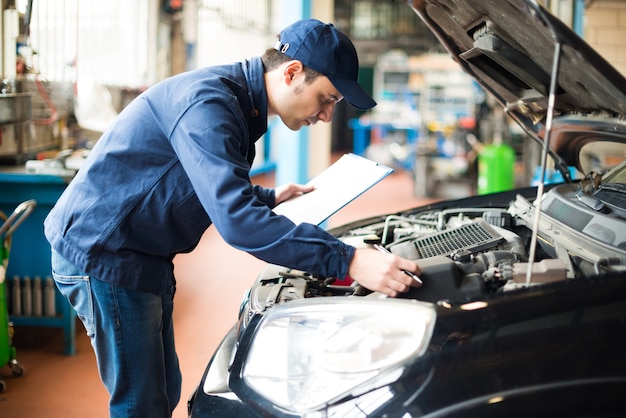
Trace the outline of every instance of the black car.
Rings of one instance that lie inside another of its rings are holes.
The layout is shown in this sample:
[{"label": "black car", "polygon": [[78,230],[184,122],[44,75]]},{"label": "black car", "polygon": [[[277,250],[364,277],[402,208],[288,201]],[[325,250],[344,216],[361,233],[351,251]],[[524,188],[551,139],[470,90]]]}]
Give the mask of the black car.
[{"label": "black car", "polygon": [[[565,25],[532,0],[416,0],[409,3],[460,66],[503,106],[509,116],[543,147],[542,173],[550,164],[560,171],[565,182],[449,201],[358,221],[329,231],[357,248],[378,243],[394,253],[419,262],[423,285],[397,298],[387,298],[347,280],[269,265],[252,286],[242,304],[239,319],[216,352],[189,403],[190,417],[539,417],[626,417],[626,163],[623,159],[626,140],[626,79]],[[610,167],[599,164],[607,153],[622,162]],[[577,167],[579,180],[572,180],[569,167]]]}]

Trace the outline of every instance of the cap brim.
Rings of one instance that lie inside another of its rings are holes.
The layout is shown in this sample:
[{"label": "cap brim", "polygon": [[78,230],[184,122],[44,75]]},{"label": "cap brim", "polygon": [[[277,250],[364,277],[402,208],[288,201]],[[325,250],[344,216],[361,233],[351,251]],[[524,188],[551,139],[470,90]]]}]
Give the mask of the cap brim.
[{"label": "cap brim", "polygon": [[334,86],[343,96],[346,101],[353,107],[359,110],[368,110],[372,108],[377,104],[370,96],[360,85],[360,84],[352,80],[340,79],[336,79],[329,77],[329,79]]}]

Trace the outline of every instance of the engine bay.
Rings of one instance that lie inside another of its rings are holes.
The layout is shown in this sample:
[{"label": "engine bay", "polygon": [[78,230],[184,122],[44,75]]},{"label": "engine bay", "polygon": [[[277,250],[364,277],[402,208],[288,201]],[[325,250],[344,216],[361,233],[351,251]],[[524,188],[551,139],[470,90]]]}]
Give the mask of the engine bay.
[{"label": "engine bay", "polygon": [[[421,269],[422,287],[412,289],[401,297],[439,303],[465,303],[492,293],[501,292],[558,281],[596,276],[609,272],[626,270],[626,226],[622,210],[595,209],[577,197],[578,187],[574,184],[563,184],[551,189],[543,195],[537,231],[537,246],[533,257],[529,258],[529,251],[537,209],[536,204],[519,194],[506,207],[464,207],[413,211],[399,215],[388,215],[373,222],[343,229],[335,236],[358,249],[380,245],[401,257],[417,261]],[[348,278],[322,277],[306,272],[271,265],[266,268],[250,291],[249,299],[251,311],[260,312],[267,308],[290,300],[315,297],[377,295]]]}]

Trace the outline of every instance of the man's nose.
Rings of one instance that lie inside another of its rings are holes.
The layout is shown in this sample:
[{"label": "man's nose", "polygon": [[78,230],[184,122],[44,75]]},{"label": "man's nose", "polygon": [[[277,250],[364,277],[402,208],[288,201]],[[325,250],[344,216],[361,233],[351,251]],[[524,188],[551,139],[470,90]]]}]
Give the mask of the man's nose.
[{"label": "man's nose", "polygon": [[319,113],[318,115],[318,119],[324,122],[328,123],[332,121],[335,102],[331,102],[331,103],[326,104]]}]

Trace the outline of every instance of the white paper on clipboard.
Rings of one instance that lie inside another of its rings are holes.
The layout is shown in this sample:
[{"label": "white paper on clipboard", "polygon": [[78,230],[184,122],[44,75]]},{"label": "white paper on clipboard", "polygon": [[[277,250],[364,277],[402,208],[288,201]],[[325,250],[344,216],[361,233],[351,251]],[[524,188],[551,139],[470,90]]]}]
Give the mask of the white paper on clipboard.
[{"label": "white paper on clipboard", "polygon": [[273,210],[276,214],[286,216],[296,224],[307,223],[319,225],[343,207],[391,173],[393,169],[352,153],[342,155],[334,164],[333,164],[306,184],[315,186],[313,191],[291,199],[276,206]]}]

